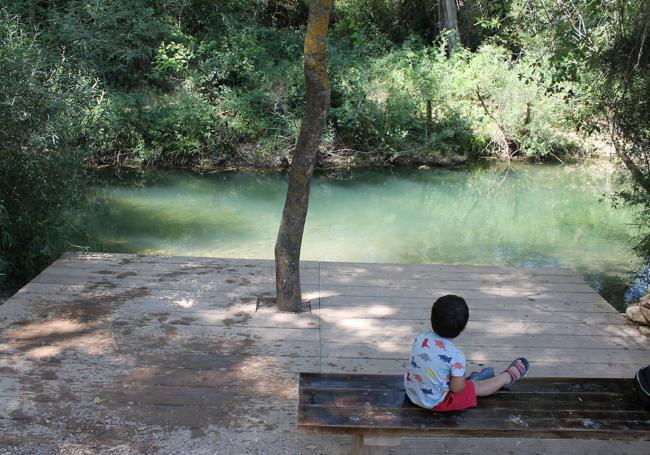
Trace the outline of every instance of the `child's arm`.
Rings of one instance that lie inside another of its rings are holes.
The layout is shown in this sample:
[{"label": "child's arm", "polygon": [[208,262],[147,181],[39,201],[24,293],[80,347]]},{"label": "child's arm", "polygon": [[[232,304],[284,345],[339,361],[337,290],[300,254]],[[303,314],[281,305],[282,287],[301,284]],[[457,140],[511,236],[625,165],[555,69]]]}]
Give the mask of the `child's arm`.
[{"label": "child's arm", "polygon": [[465,387],[465,378],[462,376],[451,376],[450,380],[449,381],[449,388],[451,392],[458,393],[463,391]]},{"label": "child's arm", "polygon": [[452,354],[451,369],[449,384],[449,388],[451,392],[458,393],[463,391],[465,387],[465,380],[464,375],[466,371],[466,360],[464,354],[456,349],[455,348]]}]

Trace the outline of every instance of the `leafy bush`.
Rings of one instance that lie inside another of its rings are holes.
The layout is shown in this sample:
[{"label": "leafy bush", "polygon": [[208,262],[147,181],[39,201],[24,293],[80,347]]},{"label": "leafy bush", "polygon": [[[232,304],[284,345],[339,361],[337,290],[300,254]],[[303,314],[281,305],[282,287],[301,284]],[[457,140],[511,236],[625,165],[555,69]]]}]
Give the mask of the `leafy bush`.
[{"label": "leafy bush", "polygon": [[[578,137],[572,133],[568,119],[571,105],[558,94],[550,94],[539,81],[531,77],[532,71],[526,59],[512,61],[506,49],[495,45],[484,45],[475,52],[460,49],[448,60],[442,47],[434,48],[423,46],[415,41],[407,41],[404,46],[373,59],[355,59],[342,69],[334,72],[332,116],[342,141],[360,149],[411,155],[424,159],[442,154],[477,154],[488,148],[497,152],[542,157],[549,153],[564,154],[578,147]],[[431,124],[427,125],[426,102],[431,104]]]},{"label": "leafy bush", "polygon": [[64,9],[53,8],[49,10],[49,20],[54,26],[47,30],[48,37],[58,45],[66,48],[69,53],[100,77],[106,85],[116,88],[131,89],[143,86],[148,82],[156,82],[156,74],[153,70],[153,64],[161,43],[173,40],[173,28],[157,14],[156,2],[145,0],[107,0],[98,2],[72,1]]},{"label": "leafy bush", "polygon": [[[67,61],[77,66],[85,78],[97,78],[104,95],[97,111],[102,125],[89,136],[96,162],[117,164],[134,163],[157,165],[194,164],[207,159],[214,162],[241,161],[263,166],[285,159],[295,141],[302,116],[304,97],[302,50],[307,7],[299,0],[224,0],[218,6],[202,0],[70,1],[36,5],[28,0],[19,0],[10,7],[39,31],[38,42],[48,48],[50,57],[64,47]],[[460,48],[449,60],[439,45],[436,2],[429,0],[347,0],[336,3],[329,46],[332,93],[332,121],[324,151],[334,157],[338,150],[356,150],[377,160],[402,158],[429,161],[452,155],[473,156],[485,153],[519,153],[526,156],[559,155],[578,146],[577,138],[566,120],[574,106],[548,91],[539,78],[533,78],[533,65],[546,69],[546,61],[536,62],[522,53],[515,59],[510,48],[479,43],[481,36],[498,36],[498,27],[508,16],[510,7],[483,1],[462,9],[464,20],[484,24],[461,30],[466,42],[479,49],[474,53]]]},{"label": "leafy bush", "polygon": [[578,146],[579,137],[571,132],[570,117],[572,104],[557,93],[552,93],[535,77],[531,63],[525,56],[515,61],[504,47],[493,45],[483,45],[475,52],[471,53],[466,50],[457,51],[450,63],[452,68],[446,75],[446,88],[455,97],[453,104],[470,119],[478,135],[488,137],[492,145],[497,151],[513,153],[519,152],[526,156],[544,157],[547,153],[561,155],[575,150]]},{"label": "leafy bush", "polygon": [[215,123],[213,115],[214,107],[199,95],[182,89],[173,93],[134,92],[129,94],[114,93],[109,98],[103,118],[99,125],[94,138],[94,149],[99,150],[94,159],[100,162],[108,160],[113,164],[119,164],[126,160],[133,160],[145,164],[181,164],[194,161],[213,152],[211,138]]},{"label": "leafy bush", "polygon": [[0,82],[0,117],[3,123],[0,131],[0,224],[2,231],[0,238],[0,285],[13,285],[21,283],[35,274],[80,236],[80,221],[71,210],[89,202],[83,190],[86,181],[80,149],[92,127],[95,90],[93,82],[75,70],[67,67],[63,54],[55,61],[38,46],[37,40],[24,32],[18,18],[0,10]]}]

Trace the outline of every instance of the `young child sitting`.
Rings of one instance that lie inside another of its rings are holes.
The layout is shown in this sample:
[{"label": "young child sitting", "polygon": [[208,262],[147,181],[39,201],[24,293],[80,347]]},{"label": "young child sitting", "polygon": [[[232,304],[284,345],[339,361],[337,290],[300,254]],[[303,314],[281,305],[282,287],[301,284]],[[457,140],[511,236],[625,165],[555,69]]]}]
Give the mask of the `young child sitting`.
[{"label": "young child sitting", "polygon": [[414,404],[433,411],[451,411],[471,408],[477,405],[477,396],[487,396],[527,375],[529,367],[528,361],[523,357],[515,359],[503,373],[485,380],[466,380],[464,376],[466,369],[466,358],[451,340],[459,335],[466,326],[469,316],[469,310],[464,299],[454,295],[447,295],[435,300],[431,312],[431,323],[433,331],[424,332],[415,338],[412,349],[410,362],[404,377],[404,383],[407,395]]}]

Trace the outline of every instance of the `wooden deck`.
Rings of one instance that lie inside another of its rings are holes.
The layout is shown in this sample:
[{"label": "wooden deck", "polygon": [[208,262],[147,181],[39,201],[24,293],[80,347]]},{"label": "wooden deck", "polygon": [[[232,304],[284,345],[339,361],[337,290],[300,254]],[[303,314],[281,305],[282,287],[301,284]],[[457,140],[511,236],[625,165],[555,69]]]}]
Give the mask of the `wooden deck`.
[{"label": "wooden deck", "polygon": [[[541,269],[306,262],[302,264],[303,295],[311,300],[311,314],[282,314],[270,309],[256,310],[258,299],[274,294],[274,268],[273,261],[149,256],[89,253],[64,255],[0,308],[0,450],[34,453],[120,450],[124,453],[216,453],[263,453],[345,453],[350,442],[344,437],[303,434],[296,430],[298,372],[367,373],[400,374],[415,334],[427,327],[432,298],[449,293],[463,295],[470,306],[470,324],[459,340],[473,369],[488,364],[500,369],[520,354],[531,360],[531,376],[630,377],[639,367],[650,362],[650,343],[579,277],[567,269]],[[646,453],[646,442],[499,440],[414,439],[401,445],[404,454],[423,449],[448,453],[482,453],[491,448],[520,453]]]}]

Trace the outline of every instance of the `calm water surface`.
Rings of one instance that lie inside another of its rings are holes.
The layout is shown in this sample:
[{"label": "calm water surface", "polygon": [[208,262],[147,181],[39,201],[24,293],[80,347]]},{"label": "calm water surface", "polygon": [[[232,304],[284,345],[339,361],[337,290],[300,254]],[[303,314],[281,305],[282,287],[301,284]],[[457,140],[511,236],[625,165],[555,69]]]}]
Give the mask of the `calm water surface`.
[{"label": "calm water surface", "polygon": [[[631,211],[611,208],[604,196],[612,189],[611,168],[602,164],[567,166],[529,165],[519,164],[510,169],[485,165],[451,169],[393,169],[348,171],[332,175],[316,175],[313,184],[302,254],[303,259],[339,261],[497,265],[529,267],[564,266],[574,269],[605,297],[620,308],[643,291],[646,282],[630,273],[645,271],[630,249],[636,234]],[[286,190],[286,175],[258,173],[214,173],[202,174],[186,171],[140,171],[119,177],[105,177],[100,192],[106,203],[105,211],[92,230],[109,251],[157,254],[253,258],[271,258]]]}]

